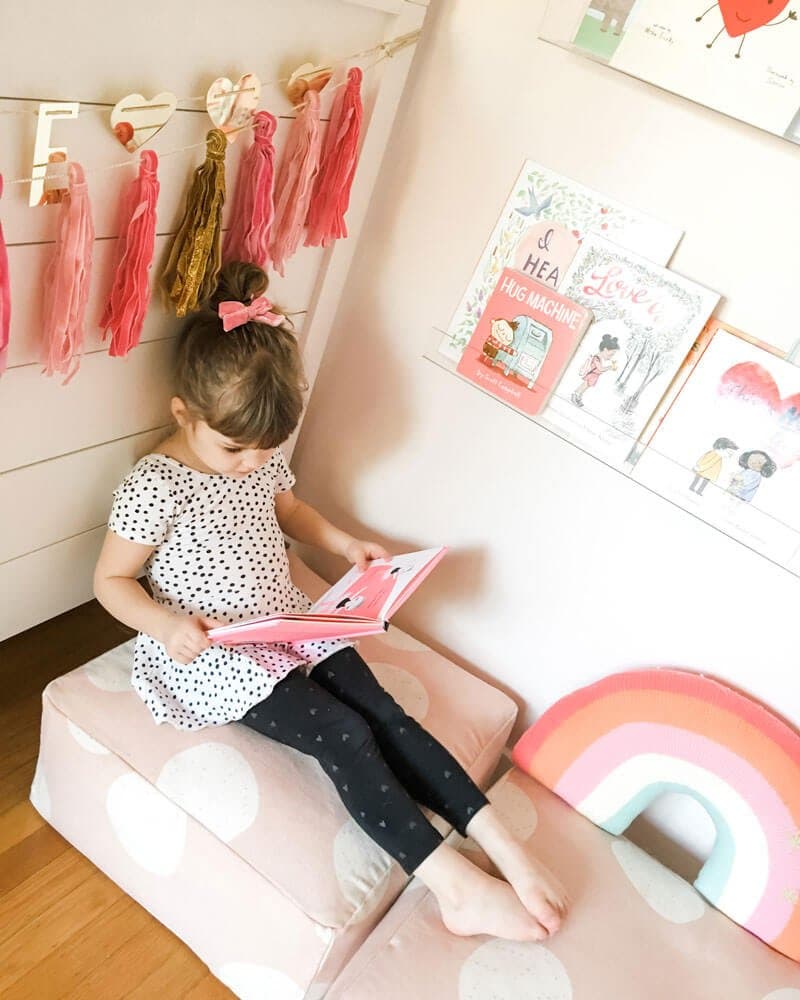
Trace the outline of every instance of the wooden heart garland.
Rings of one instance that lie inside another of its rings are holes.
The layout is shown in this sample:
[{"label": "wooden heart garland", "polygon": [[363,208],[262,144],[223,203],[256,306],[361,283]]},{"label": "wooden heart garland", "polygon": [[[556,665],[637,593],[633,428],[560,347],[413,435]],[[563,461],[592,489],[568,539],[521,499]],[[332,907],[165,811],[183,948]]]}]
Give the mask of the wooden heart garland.
[{"label": "wooden heart garland", "polygon": [[112,110],[110,115],[111,127],[121,144],[132,153],[149,141],[164,127],[177,109],[177,96],[170,92],[163,92],[148,100],[140,94],[130,94],[118,102]]},{"label": "wooden heart garland", "polygon": [[300,105],[306,92],[312,90],[319,92],[325,87],[331,78],[333,70],[329,67],[323,66],[316,66],[311,62],[300,65],[290,76],[286,86],[286,93],[293,107]]},{"label": "wooden heart garland", "polygon": [[211,85],[207,93],[206,102],[207,111],[214,125],[225,134],[229,143],[234,142],[238,135],[238,131],[252,121],[252,117],[259,105],[261,92],[261,82],[254,73],[246,73],[234,84],[229,78],[217,78]]}]

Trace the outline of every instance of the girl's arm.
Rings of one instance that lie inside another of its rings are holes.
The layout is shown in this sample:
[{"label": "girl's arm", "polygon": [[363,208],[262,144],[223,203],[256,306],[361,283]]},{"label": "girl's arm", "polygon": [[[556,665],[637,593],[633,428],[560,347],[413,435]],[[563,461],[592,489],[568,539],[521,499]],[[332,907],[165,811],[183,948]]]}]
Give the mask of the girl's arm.
[{"label": "girl's arm", "polygon": [[202,616],[180,615],[158,605],[146,592],[136,578],[155,548],[124,539],[109,530],[106,535],[94,576],[94,594],[99,603],[117,619],[132,628],[149,635],[164,645],[172,659],[184,665],[211,645],[205,630],[221,623]]},{"label": "girl's arm", "polygon": [[275,495],[275,510],[281,530],[287,535],[301,543],[313,545],[340,556],[364,569],[372,558],[388,558],[387,551],[375,543],[360,541],[330,523],[318,511],[295,496],[291,489]]}]

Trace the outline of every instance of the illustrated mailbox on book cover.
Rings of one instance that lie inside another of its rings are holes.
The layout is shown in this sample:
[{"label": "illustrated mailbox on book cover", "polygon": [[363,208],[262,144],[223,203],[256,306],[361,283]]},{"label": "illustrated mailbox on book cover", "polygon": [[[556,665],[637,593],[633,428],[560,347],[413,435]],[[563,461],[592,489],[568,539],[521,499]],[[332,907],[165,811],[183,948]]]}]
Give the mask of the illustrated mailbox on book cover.
[{"label": "illustrated mailbox on book cover", "polygon": [[207,636],[212,642],[230,645],[349,638],[378,634],[386,630],[390,618],[421,584],[445,555],[447,548],[443,546],[372,561],[363,572],[355,566],[332,587],[305,613],[278,613],[208,630]]},{"label": "illustrated mailbox on book cover", "polygon": [[485,390],[523,413],[534,415],[541,411],[592,319],[590,310],[572,301],[545,285],[514,269],[505,268],[458,365],[457,372]]}]

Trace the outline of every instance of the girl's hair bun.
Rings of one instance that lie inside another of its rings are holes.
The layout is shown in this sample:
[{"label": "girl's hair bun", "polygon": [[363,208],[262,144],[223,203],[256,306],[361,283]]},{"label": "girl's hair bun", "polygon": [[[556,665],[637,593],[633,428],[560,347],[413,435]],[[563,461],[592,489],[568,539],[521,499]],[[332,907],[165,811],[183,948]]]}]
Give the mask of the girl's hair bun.
[{"label": "girl's hair bun", "polygon": [[213,430],[248,447],[273,448],[288,438],[300,421],[306,384],[297,340],[287,322],[276,325],[255,319],[242,323],[227,334],[218,311],[221,302],[232,301],[248,305],[267,291],[268,279],[264,271],[253,263],[229,262],[220,271],[216,288],[203,309],[189,317],[177,340],[175,363],[175,394],[183,400],[193,419],[205,421]]},{"label": "girl's hair bun", "polygon": [[209,304],[215,311],[221,301],[236,301],[248,305],[256,298],[265,294],[269,281],[267,274],[261,268],[254,264],[240,261],[231,261],[223,266],[219,274],[216,289],[209,299]]}]

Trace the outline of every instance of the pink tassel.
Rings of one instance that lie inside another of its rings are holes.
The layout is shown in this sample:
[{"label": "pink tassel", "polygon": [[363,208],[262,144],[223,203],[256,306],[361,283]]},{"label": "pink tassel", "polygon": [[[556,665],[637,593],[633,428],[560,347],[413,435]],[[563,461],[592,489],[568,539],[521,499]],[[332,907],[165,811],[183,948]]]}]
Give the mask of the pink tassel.
[{"label": "pink tassel", "polygon": [[344,217],[349,205],[350,193],[358,157],[358,149],[363,113],[360,90],[363,73],[359,67],[349,69],[346,86],[342,87],[334,100],[325,144],[307,219],[308,230],[305,246],[327,246],[334,240],[348,235]]},{"label": "pink tassel", "polygon": [[100,321],[104,341],[110,333],[109,355],[121,358],[138,344],[151,294],[149,275],[154,252],[156,224],[156,206],[160,187],[157,175],[158,157],[154,151],[147,149],[141,152],[139,174],[130,185],[122,200],[117,243],[116,261],[113,282]]},{"label": "pink tassel", "polygon": [[42,361],[45,366],[44,374],[52,375],[57,372],[66,376],[63,384],[67,384],[78,370],[84,335],[83,322],[89,292],[94,234],[88,191],[82,167],[77,162],[69,162],[69,187],[61,203],[56,248],[46,273],[43,315],[44,340]]},{"label": "pink tassel", "polygon": [[[10,323],[10,314],[11,310],[9,273],[7,252],[3,233],[2,224],[0,224],[0,376],[5,372],[7,366]],[[3,189],[3,178],[0,174],[0,197],[2,197]]]},{"label": "pink tassel", "polygon": [[284,151],[276,182],[276,207],[272,240],[271,255],[274,268],[283,276],[285,263],[297,250],[300,244],[319,161],[320,147],[320,101],[318,92],[309,89],[305,95],[302,108],[292,125]]},{"label": "pink tassel", "polygon": [[267,111],[259,111],[254,116],[255,125],[252,144],[241,158],[230,225],[223,243],[223,262],[235,260],[253,263],[266,270],[269,263],[269,242],[274,214],[273,188],[275,151],[272,139],[277,125],[277,119]]}]

